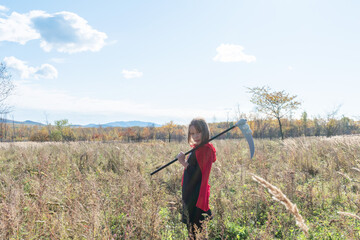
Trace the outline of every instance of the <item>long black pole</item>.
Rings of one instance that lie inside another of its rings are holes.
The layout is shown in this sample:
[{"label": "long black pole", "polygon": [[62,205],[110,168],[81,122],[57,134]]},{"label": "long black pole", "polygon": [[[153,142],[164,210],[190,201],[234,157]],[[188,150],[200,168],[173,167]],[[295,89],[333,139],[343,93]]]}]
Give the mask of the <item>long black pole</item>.
[{"label": "long black pole", "polygon": [[[187,155],[192,152],[196,150],[202,146],[216,138],[225,133],[231,130],[237,126],[238,125],[235,125],[226,130],[218,134],[202,144],[201,144],[185,153],[185,155]],[[151,175],[152,175],[158,172],[164,168],[170,165],[178,160],[178,158],[175,158],[175,159],[164,165],[159,168],[150,174]]]}]

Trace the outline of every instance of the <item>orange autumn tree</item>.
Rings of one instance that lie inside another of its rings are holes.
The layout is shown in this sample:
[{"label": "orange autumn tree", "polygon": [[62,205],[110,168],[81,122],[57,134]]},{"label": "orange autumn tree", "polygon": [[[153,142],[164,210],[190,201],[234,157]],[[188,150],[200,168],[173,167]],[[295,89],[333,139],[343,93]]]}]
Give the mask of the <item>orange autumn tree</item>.
[{"label": "orange autumn tree", "polygon": [[270,87],[266,86],[260,87],[248,88],[252,96],[250,101],[256,105],[257,105],[257,110],[271,117],[275,117],[278,121],[281,139],[284,139],[284,135],[283,133],[281,119],[287,115],[290,111],[295,110],[302,104],[295,100],[296,95],[291,96],[283,90],[281,91],[272,91]]},{"label": "orange autumn tree", "polygon": [[144,140],[148,141],[151,134],[150,129],[147,127],[145,127],[142,129],[141,136]]},{"label": "orange autumn tree", "polygon": [[170,123],[167,123],[163,126],[164,130],[168,135],[168,139],[169,143],[171,141],[171,137],[174,132],[175,132],[176,128],[176,124],[172,121],[168,122]]}]

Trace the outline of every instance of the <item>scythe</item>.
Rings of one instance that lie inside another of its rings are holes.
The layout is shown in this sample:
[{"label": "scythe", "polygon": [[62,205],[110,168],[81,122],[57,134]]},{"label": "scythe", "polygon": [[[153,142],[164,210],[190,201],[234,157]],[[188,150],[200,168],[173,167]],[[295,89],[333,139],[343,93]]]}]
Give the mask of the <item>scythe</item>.
[{"label": "scythe", "polygon": [[[251,129],[250,129],[246,119],[240,119],[235,125],[220,133],[213,137],[207,141],[205,143],[201,144],[185,153],[185,155],[187,155],[192,152],[193,152],[202,146],[218,137],[223,134],[231,130],[236,127],[240,127],[239,128],[243,134],[248,143],[250,150],[250,160],[253,157],[255,150],[254,142],[252,137],[252,133]],[[170,165],[178,160],[178,158],[175,158],[175,159],[165,165],[162,166],[150,174],[151,175],[153,175],[166,167]]]}]

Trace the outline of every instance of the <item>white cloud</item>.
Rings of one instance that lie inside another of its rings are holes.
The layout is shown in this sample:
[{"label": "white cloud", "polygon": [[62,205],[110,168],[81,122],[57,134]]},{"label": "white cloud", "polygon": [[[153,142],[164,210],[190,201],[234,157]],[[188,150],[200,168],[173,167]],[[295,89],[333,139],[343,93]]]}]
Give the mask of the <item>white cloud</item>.
[{"label": "white cloud", "polygon": [[143,76],[143,73],[135,69],[133,70],[125,70],[125,68],[122,72],[124,78],[129,79],[134,78],[138,78]]},{"label": "white cloud", "polygon": [[294,69],[292,66],[288,66],[288,70],[291,71]]},{"label": "white cloud", "polygon": [[243,52],[244,48],[242,46],[233,44],[222,44],[215,50],[217,51],[217,55],[213,58],[214,61],[225,62],[239,62],[243,61],[248,63],[256,61],[256,57],[251,55],[248,55]]},{"label": "white cloud", "polygon": [[57,69],[53,66],[49,64],[43,64],[39,67],[34,67],[28,66],[26,62],[18,59],[12,56],[10,57],[5,57],[3,60],[7,66],[7,67],[12,69],[16,71],[22,79],[27,79],[31,78],[38,79],[53,79],[58,77],[58,73]]},{"label": "white cloud", "polygon": [[6,41],[17,42],[21,44],[26,44],[29,40],[40,39],[40,45],[43,50],[48,52],[54,49],[59,52],[72,53],[87,51],[99,51],[106,43],[107,35],[92,28],[86,20],[74,13],[65,11],[52,14],[49,14],[43,11],[30,11],[29,13],[21,14],[14,12],[9,17],[0,18],[0,41]]},{"label": "white cloud", "polygon": [[104,46],[107,35],[94,29],[88,24],[86,20],[74,13],[68,12],[60,12],[52,15],[44,14],[42,16],[34,17],[32,21],[36,30],[40,33],[42,38],[41,43],[41,47],[46,51],[50,51],[54,48],[60,52],[73,53],[87,51],[99,51]]},{"label": "white cloud", "polygon": [[5,41],[16,42],[24,45],[28,41],[40,38],[40,34],[36,32],[36,30],[31,27],[31,21],[27,15],[20,14],[15,12],[13,12],[9,17],[5,18],[0,18],[0,41]]},{"label": "white cloud", "polygon": [[9,9],[7,7],[0,5],[0,11],[8,11]]}]

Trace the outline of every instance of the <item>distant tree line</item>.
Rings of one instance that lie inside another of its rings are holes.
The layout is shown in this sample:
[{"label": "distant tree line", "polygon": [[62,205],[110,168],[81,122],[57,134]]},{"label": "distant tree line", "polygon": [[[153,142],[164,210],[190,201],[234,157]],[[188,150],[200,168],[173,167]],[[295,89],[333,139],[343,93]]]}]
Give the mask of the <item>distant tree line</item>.
[{"label": "distant tree line", "polygon": [[160,127],[151,126],[147,127],[95,127],[91,128],[77,127],[72,127],[66,119],[55,121],[54,125],[49,124],[44,126],[34,125],[11,124],[11,123],[0,120],[0,141],[34,141],[38,142],[53,141],[111,141],[134,142],[157,140],[160,140],[168,142],[175,141],[181,141],[185,138],[184,130],[184,126],[174,124],[173,122],[168,123]]},{"label": "distant tree line", "polygon": [[[309,136],[324,136],[329,137],[337,135],[341,135],[360,134],[360,122],[349,118],[344,116],[339,119],[332,118],[326,119],[318,117],[319,118],[308,119],[305,111],[302,118],[293,120],[291,119],[282,119],[283,125],[283,132],[284,138],[294,137]],[[256,138],[280,138],[281,136],[278,125],[277,120],[261,119],[255,119],[250,122],[250,126],[253,131],[253,136]]]},{"label": "distant tree line", "polygon": [[[104,127],[93,128],[71,127],[68,120],[63,120],[55,121],[54,125],[49,124],[43,126],[23,125],[7,123],[0,120],[0,141],[34,141],[38,142],[53,141],[110,141],[133,142],[139,142],[157,140],[168,142],[174,141],[179,142],[187,140],[187,126],[174,124],[170,122],[160,127],[149,126],[149,127]],[[285,138],[307,136],[322,136],[329,137],[337,135],[341,135],[360,134],[360,121],[356,121],[347,117],[335,118],[333,117],[308,119],[306,112],[304,112],[301,119],[282,119],[282,133]],[[250,116],[247,117],[249,125],[253,132],[253,138],[281,139],[281,135],[277,119],[263,118]],[[210,123],[209,125],[213,136],[234,125],[237,122],[227,121],[228,122]],[[219,139],[234,138],[243,138],[240,130],[236,128],[219,137]]]}]

